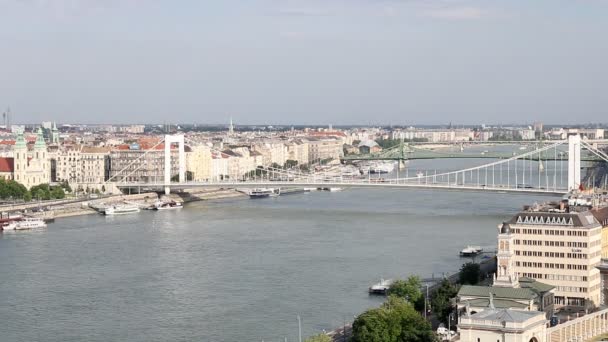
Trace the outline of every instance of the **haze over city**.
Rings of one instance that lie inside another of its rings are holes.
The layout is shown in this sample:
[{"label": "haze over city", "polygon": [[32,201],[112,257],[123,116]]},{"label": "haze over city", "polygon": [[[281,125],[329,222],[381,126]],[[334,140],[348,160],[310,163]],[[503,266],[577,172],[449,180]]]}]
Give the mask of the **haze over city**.
[{"label": "haze over city", "polygon": [[472,1],[322,0],[186,1],[34,1],[1,0],[0,5],[0,107],[11,106],[15,122],[36,123],[45,120],[92,123],[131,123],[156,122],[227,123],[230,116],[239,124],[444,124],[451,121],[461,124],[543,122],[566,124],[605,121],[608,102],[603,86],[608,83],[606,31],[608,33],[607,1]]}]

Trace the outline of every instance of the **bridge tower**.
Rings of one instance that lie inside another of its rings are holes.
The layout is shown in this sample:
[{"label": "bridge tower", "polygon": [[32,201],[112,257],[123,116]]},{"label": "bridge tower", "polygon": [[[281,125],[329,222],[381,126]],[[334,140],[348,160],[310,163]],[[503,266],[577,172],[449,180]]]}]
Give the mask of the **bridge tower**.
[{"label": "bridge tower", "polygon": [[568,189],[569,191],[578,189],[581,183],[581,137],[577,133],[572,135],[568,136],[568,148],[569,146],[568,155]]},{"label": "bridge tower", "polygon": [[178,144],[179,175],[178,183],[182,183],[186,181],[185,158],[184,139],[184,135],[165,135],[164,144],[165,142],[164,155],[164,176],[165,194],[170,194],[171,172],[171,146],[174,142]]}]

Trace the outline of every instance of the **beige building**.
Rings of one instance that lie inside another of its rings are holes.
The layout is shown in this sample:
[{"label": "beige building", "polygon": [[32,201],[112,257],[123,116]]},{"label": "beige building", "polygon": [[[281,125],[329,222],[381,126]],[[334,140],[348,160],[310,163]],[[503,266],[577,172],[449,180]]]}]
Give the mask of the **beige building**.
[{"label": "beige building", "polygon": [[212,156],[210,147],[206,145],[197,145],[195,146],[191,146],[191,151],[186,154],[186,170],[191,172],[193,181],[207,181],[211,179],[212,169]]},{"label": "beige building", "polygon": [[59,150],[52,155],[52,163],[53,167],[51,179],[58,182],[67,181],[72,189],[93,190],[104,190],[104,181],[108,178],[109,170],[109,162],[110,148],[75,145]]},{"label": "beige building", "polygon": [[509,230],[508,238],[500,243],[511,243],[513,256],[510,262],[502,257],[500,250],[498,256],[498,276],[505,272],[505,268],[512,266],[516,277],[528,277],[555,286],[555,308],[565,307],[592,308],[600,305],[601,282],[599,271],[596,267],[600,264],[602,251],[602,225],[586,207],[566,206],[562,202],[561,207],[548,205],[533,207],[519,213],[501,227],[502,231]]},{"label": "beige building", "polygon": [[297,139],[292,141],[287,144],[287,160],[294,160],[298,162],[298,165],[305,165],[309,163],[309,143],[300,139]]},{"label": "beige building", "polygon": [[22,133],[18,134],[16,142],[13,149],[14,161],[14,180],[22,184],[29,190],[32,186],[50,182],[50,174],[51,168],[46,144],[44,140],[42,130],[38,129],[35,143],[32,151],[28,151],[28,148]]},{"label": "beige building", "polygon": [[[141,182],[160,183],[164,182],[164,145],[159,145],[152,149],[140,149],[136,147],[130,147],[112,150],[110,156],[109,179],[114,182]],[[179,174],[179,157],[177,149],[172,148],[171,153],[171,176]]]},{"label": "beige building", "polygon": [[320,161],[330,159],[338,159],[342,156],[343,152],[343,144],[341,140],[336,138],[307,138],[306,140],[308,144],[308,159],[310,163],[317,163]]},{"label": "beige building", "polygon": [[461,317],[459,322],[460,336],[460,341],[469,342],[545,342],[547,333],[547,320],[542,312],[490,308],[481,312],[472,314],[468,313]]}]

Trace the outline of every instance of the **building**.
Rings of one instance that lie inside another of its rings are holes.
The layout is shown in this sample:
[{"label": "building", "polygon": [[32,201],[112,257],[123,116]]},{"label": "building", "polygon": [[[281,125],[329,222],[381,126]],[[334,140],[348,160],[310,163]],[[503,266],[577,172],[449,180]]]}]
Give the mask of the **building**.
[{"label": "building", "polygon": [[[144,182],[159,183],[164,182],[164,144],[157,145],[150,147],[137,144],[121,145],[115,147],[110,153],[110,157],[109,178],[115,182]],[[171,148],[171,176],[179,174],[179,157],[177,148]]]},{"label": "building", "polygon": [[32,186],[50,182],[50,165],[47,148],[46,144],[44,140],[42,130],[38,129],[36,133],[36,139],[32,150],[30,152],[22,132],[18,133],[16,142],[13,148],[13,153],[14,157],[13,164],[13,175],[12,179],[22,184],[29,190]]},{"label": "building", "polygon": [[502,309],[492,308],[472,314],[468,313],[461,317],[459,322],[460,336],[460,341],[467,342],[545,342],[547,334],[547,321],[543,312]]},{"label": "building", "polygon": [[342,156],[343,152],[343,145],[342,141],[336,138],[306,138],[309,148],[308,153],[308,157],[309,163],[317,163],[324,160],[334,159],[338,159]]},{"label": "building", "polygon": [[566,307],[581,309],[589,309],[599,306],[601,302],[601,283],[599,271],[596,267],[600,264],[602,255],[602,239],[604,226],[596,217],[600,211],[594,210],[588,205],[581,205],[580,199],[571,199],[560,202],[526,207],[509,221],[502,225],[499,240],[509,246],[510,258],[498,251],[498,278],[502,279],[501,282],[508,283],[514,280],[501,277],[512,267],[508,274],[521,278],[527,277],[539,280],[555,287],[555,309]]},{"label": "building", "polygon": [[208,181],[211,179],[212,167],[212,159],[211,150],[209,146],[205,145],[196,145],[191,147],[191,152],[186,153],[186,169],[190,172],[193,181]]}]

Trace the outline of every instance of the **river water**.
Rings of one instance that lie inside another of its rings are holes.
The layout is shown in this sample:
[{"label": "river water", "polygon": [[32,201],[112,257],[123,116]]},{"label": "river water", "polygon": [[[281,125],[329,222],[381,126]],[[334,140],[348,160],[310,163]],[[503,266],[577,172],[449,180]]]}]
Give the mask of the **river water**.
[{"label": "river water", "polygon": [[297,315],[301,315],[303,335],[307,336],[339,326],[367,308],[379,305],[382,299],[367,295],[367,287],[381,278],[407,277],[412,274],[424,276],[456,271],[466,260],[458,258],[458,252],[468,244],[491,246],[495,244],[498,224],[512,215],[524,204],[553,198],[526,195],[374,189],[358,190],[353,189],[334,193],[322,192],[290,195],[258,200],[249,199],[190,203],[180,211],[150,212],[116,217],[88,216],[60,219],[42,231],[0,233],[0,341],[284,341],[297,341],[298,328]]}]

